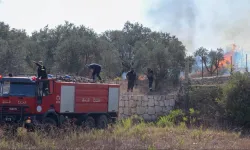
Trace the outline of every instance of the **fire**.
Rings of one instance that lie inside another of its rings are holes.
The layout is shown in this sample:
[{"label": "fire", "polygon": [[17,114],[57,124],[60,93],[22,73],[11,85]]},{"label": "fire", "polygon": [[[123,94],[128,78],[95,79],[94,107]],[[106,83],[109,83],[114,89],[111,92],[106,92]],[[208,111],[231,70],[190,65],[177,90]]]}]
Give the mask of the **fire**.
[{"label": "fire", "polygon": [[227,52],[224,56],[224,60],[220,62],[220,66],[219,64],[220,68],[228,68],[228,70],[231,66],[231,60],[232,62],[231,57],[233,57],[234,53],[235,53],[236,45],[234,44],[232,44],[232,48],[231,51]]}]

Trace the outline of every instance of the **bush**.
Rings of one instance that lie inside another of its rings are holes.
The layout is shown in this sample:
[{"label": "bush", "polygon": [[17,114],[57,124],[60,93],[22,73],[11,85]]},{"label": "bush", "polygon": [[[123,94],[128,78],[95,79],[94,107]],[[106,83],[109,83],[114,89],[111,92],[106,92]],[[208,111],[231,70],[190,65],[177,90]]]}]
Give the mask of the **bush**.
[{"label": "bush", "polygon": [[157,122],[157,126],[162,127],[172,127],[176,125],[179,125],[184,124],[190,126],[192,126],[196,124],[199,120],[199,118],[197,118],[197,115],[201,112],[194,110],[196,109],[190,108],[188,113],[183,112],[181,109],[179,109],[171,110],[170,113],[166,116],[161,116]]},{"label": "bush", "polygon": [[239,125],[243,125],[248,122],[250,121],[250,80],[247,74],[243,74],[238,72],[234,74],[233,74],[230,79],[223,88],[223,92],[221,98],[217,101],[223,106],[225,110],[225,115],[235,124]]},{"label": "bush", "polygon": [[224,109],[217,101],[218,97],[220,97],[222,92],[222,88],[219,86],[203,85],[199,85],[197,86],[193,86],[190,88],[189,95],[190,95],[189,106],[190,107],[194,108],[196,110],[200,111],[200,116],[201,118],[212,119],[218,119],[215,114],[215,113],[219,116],[224,114]]}]

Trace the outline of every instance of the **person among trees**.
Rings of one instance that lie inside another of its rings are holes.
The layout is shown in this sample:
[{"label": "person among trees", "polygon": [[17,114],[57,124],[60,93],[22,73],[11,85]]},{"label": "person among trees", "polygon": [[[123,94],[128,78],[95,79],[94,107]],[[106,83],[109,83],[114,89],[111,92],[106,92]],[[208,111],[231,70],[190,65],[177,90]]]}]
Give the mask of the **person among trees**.
[{"label": "person among trees", "polygon": [[131,68],[131,69],[126,75],[128,82],[127,92],[129,92],[129,89],[132,93],[133,92],[133,88],[136,82],[136,71],[135,73],[134,68]]},{"label": "person among trees", "polygon": [[153,75],[153,70],[149,68],[147,68],[147,76],[149,83],[149,90],[152,91],[152,86],[154,78]]},{"label": "person among trees", "polygon": [[102,68],[101,65],[94,63],[92,63],[86,66],[90,69],[91,69],[91,72],[89,72],[93,74],[91,75],[93,80],[94,83],[95,81],[95,77],[96,75],[101,82],[102,80],[100,76],[100,73]]}]

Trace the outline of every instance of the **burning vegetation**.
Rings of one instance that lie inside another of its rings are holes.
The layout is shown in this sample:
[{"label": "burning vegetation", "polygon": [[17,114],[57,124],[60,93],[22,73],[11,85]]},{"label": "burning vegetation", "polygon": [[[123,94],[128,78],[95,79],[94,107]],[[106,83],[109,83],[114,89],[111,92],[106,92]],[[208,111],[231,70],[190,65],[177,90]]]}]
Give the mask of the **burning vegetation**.
[{"label": "burning vegetation", "polygon": [[220,75],[228,75],[232,72],[238,72],[236,71],[245,72],[248,70],[247,53],[241,49],[236,44],[232,44],[230,48],[226,48],[225,50],[221,48],[219,48],[216,50],[210,50],[210,51],[207,49],[202,47],[197,50],[194,54],[195,58],[195,61],[192,67],[191,76],[194,77]]}]

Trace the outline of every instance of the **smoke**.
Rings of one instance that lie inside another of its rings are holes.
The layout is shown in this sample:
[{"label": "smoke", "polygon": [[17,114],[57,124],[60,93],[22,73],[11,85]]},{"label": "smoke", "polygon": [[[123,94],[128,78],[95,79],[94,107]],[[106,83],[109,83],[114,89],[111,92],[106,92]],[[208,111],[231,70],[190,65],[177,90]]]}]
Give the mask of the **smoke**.
[{"label": "smoke", "polygon": [[158,27],[162,31],[171,33],[171,35],[176,35],[185,45],[189,52],[194,52],[198,48],[202,46],[210,49],[223,48],[234,43],[250,53],[250,42],[247,42],[250,34],[250,17],[248,17],[250,13],[250,9],[249,0],[242,0],[238,1],[232,0],[211,0],[207,1],[203,0],[159,0],[158,3],[154,3],[154,5],[148,9],[147,13],[147,17],[151,25]]},{"label": "smoke", "polygon": [[194,42],[195,29],[196,21],[196,7],[194,3],[194,0],[161,0],[157,2],[159,3],[153,5],[154,8],[151,7],[148,12],[148,16],[151,22],[157,26],[162,30],[168,32],[169,32],[173,35],[177,35],[178,39],[185,40],[185,45],[190,48],[193,48]]}]

